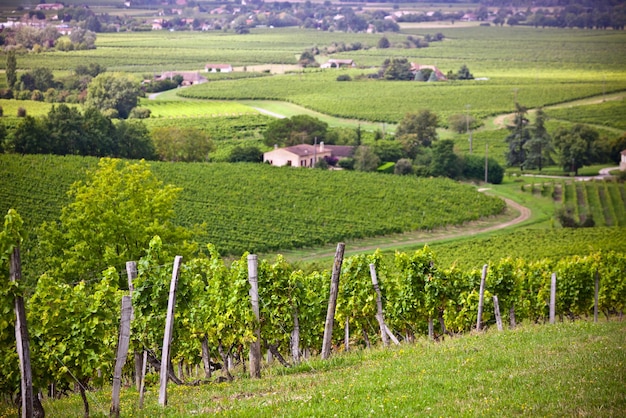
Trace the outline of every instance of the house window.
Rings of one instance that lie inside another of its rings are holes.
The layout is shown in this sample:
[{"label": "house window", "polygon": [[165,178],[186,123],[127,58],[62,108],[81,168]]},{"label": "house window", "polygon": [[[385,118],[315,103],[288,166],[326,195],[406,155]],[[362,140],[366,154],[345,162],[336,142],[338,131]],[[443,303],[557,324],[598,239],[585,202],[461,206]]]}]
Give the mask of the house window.
[{"label": "house window", "polygon": [[288,160],[286,165],[288,166],[292,166],[292,161],[290,160]]}]

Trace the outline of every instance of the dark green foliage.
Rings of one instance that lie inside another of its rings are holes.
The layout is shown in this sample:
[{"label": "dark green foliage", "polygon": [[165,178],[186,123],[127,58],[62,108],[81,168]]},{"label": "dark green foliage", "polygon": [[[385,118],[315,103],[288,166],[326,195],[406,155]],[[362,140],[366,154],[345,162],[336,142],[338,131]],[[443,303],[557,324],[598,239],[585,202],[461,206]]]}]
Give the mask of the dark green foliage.
[{"label": "dark green foliage", "polygon": [[390,42],[387,37],[383,37],[379,39],[377,46],[378,48],[383,49],[389,48],[391,46]]},{"label": "dark green foliage", "polygon": [[386,60],[383,66],[383,78],[387,80],[402,80],[406,81],[411,80],[415,77],[411,71],[411,65],[409,61],[405,58],[393,58],[390,60]]},{"label": "dark green foliage", "polygon": [[394,174],[399,175],[408,175],[413,173],[413,165],[411,160],[409,159],[403,158],[399,160],[396,163],[394,170]]},{"label": "dark green foliage", "polygon": [[407,113],[397,126],[396,131],[396,137],[400,138],[405,137],[412,147],[419,146],[429,147],[438,138],[437,131],[437,126],[439,122],[437,115],[428,110],[422,110],[417,113]]},{"label": "dark green foliage", "polygon": [[536,111],[535,122],[531,128],[531,137],[524,145],[524,149],[526,152],[526,160],[524,165],[526,168],[533,169],[537,168],[541,171],[543,167],[554,163],[552,157],[553,149],[550,135],[548,133],[545,124],[546,116],[541,108]]},{"label": "dark green foliage", "polygon": [[[472,154],[467,154],[462,157],[462,178],[483,181],[484,181],[485,167],[485,157]],[[487,181],[492,184],[501,184],[504,176],[504,169],[494,158],[487,158],[487,170],[488,174]]]},{"label": "dark green foliage", "polygon": [[396,162],[400,159],[406,156],[402,143],[398,141],[394,140],[380,140],[375,142],[372,146],[373,152],[379,157],[380,161],[385,162]]},{"label": "dark green foliage", "polygon": [[263,153],[258,147],[252,146],[248,146],[238,145],[232,149],[229,158],[229,162],[235,163],[236,162],[253,162],[257,163],[263,161]]},{"label": "dark green foliage", "polygon": [[450,140],[442,140],[433,145],[432,150],[432,157],[430,169],[433,176],[455,178],[459,176],[461,172],[460,161],[458,156],[454,152],[454,141]]},{"label": "dark green foliage", "polygon": [[310,50],[305,50],[301,55],[298,62],[301,66],[305,68],[308,67],[319,67],[319,65],[315,59],[315,57],[312,51]]},{"label": "dark green foliage", "polygon": [[525,146],[526,142],[530,140],[531,136],[529,126],[528,127],[529,122],[527,118],[527,108],[516,102],[516,109],[514,123],[512,126],[508,126],[510,133],[506,138],[509,148],[507,155],[507,164],[510,166],[518,166],[523,170],[526,159],[526,153]]},{"label": "dark green foliage", "polygon": [[459,80],[469,80],[474,79],[474,77],[471,73],[468,67],[467,67],[464,63],[458,71],[456,77]]},{"label": "dark green foliage", "polygon": [[27,116],[19,122],[9,139],[6,150],[22,154],[54,154],[58,155],[109,156],[141,159],[155,159],[154,147],[145,126],[140,122],[132,123],[119,123],[115,125],[106,117],[95,108],[88,108],[82,115],[77,108],[62,104],[57,106],[53,106],[47,116],[39,118]]},{"label": "dark green foliage", "polygon": [[290,118],[278,119],[269,123],[266,130],[263,135],[265,145],[270,146],[278,145],[280,147],[306,143],[313,144],[317,139],[317,143],[325,140],[328,128],[328,124],[316,118],[306,115],[297,115]]},{"label": "dark green foliage", "polygon": [[570,128],[560,127],[553,135],[555,148],[560,151],[560,161],[561,165],[565,171],[573,171],[577,176],[579,168],[597,161],[599,152],[598,145],[599,133],[595,130],[585,125],[577,124]]},{"label": "dark green foliage", "polygon": [[129,115],[129,118],[140,119],[145,119],[149,118],[151,114],[151,110],[147,108],[138,107],[134,107],[131,111]]},{"label": "dark green foliage", "polygon": [[341,74],[343,75],[339,75],[336,80],[339,81],[351,81],[352,79],[349,74]]},{"label": "dark green foliage", "polygon": [[14,50],[7,51],[6,67],[5,74],[6,72],[7,84],[8,88],[13,89],[17,81],[16,62],[16,56]]}]

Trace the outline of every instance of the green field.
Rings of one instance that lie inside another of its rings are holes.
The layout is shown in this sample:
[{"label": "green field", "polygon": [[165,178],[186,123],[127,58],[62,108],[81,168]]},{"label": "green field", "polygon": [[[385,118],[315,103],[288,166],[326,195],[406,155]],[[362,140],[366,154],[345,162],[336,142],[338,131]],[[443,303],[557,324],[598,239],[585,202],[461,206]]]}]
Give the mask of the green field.
[{"label": "green field", "polygon": [[[446,340],[435,344],[419,339],[415,345],[403,345],[397,348],[365,350],[337,354],[327,361],[312,359],[299,366],[287,369],[277,364],[263,367],[261,380],[246,379],[239,368],[235,372],[238,379],[231,383],[194,386],[168,386],[168,407],[163,408],[158,405],[158,378],[152,374],[147,390],[144,410],[137,409],[138,392],[131,388],[123,389],[121,399],[122,416],[150,417],[155,416],[174,417],[193,416],[265,417],[288,416],[296,417],[329,416],[355,417],[374,416],[402,417],[419,415],[427,417],[462,416],[500,417],[505,416],[573,416],[620,417],[626,409],[626,399],[623,388],[626,383],[624,346],[626,335],[623,322],[603,322],[596,324],[584,321],[547,325],[529,325],[500,333],[495,330]],[[54,401],[46,400],[44,406],[48,417],[82,417],[82,403],[77,393],[69,397]],[[110,402],[110,387],[102,391],[88,392],[93,415],[104,416],[108,414]],[[0,414],[16,415],[15,408],[0,409]]]},{"label": "green field", "polygon": [[[333,242],[419,229],[430,229],[449,224],[457,224],[500,213],[504,207],[503,201],[479,193],[471,186],[459,184],[447,179],[425,179],[397,176],[382,176],[375,173],[335,172],[274,167],[258,164],[175,164],[154,162],[152,167],[157,176],[165,182],[183,187],[184,191],[176,207],[176,222],[189,227],[206,221],[205,241],[214,243],[221,252],[238,255],[246,251],[264,251],[313,246]],[[1,211],[5,212],[12,207],[22,214],[31,229],[45,220],[53,220],[67,201],[66,193],[71,183],[82,178],[84,167],[94,167],[97,160],[92,158],[70,157],[1,155],[0,159]],[[453,209],[458,205],[465,207],[462,213]]]}]

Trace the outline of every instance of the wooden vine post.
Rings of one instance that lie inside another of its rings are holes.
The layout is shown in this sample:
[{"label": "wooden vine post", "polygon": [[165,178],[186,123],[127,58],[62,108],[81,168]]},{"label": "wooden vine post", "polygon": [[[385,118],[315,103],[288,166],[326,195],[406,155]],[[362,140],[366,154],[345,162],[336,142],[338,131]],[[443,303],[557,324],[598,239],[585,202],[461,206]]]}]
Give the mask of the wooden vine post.
[{"label": "wooden vine post", "polygon": [[595,279],[594,300],[594,322],[598,322],[599,300],[599,287],[600,275],[598,270],[596,270],[595,275]]},{"label": "wooden vine post", "polygon": [[250,296],[252,308],[256,320],[256,324],[254,332],[255,341],[251,343],[249,355],[250,365],[250,377],[255,378],[261,378],[261,348],[260,344],[261,340],[260,333],[260,313],[259,306],[258,283],[258,257],[254,254],[249,254],[247,258],[248,264],[248,278],[250,285]]},{"label": "wooden vine post", "polygon": [[130,296],[123,296],[122,301],[120,327],[117,353],[113,377],[112,400],[110,412],[110,416],[118,418],[120,415],[120,397],[122,370],[127,358],[130,338],[130,324],[132,312],[132,304]]},{"label": "wooden vine post", "polygon": [[551,324],[555,323],[556,301],[556,273],[552,273],[551,278],[550,304],[549,309],[549,323]]},{"label": "wooden vine post", "polygon": [[[21,409],[23,418],[31,418],[34,414],[34,403],[33,398],[32,375],[29,335],[28,333],[24,300],[22,296],[16,296],[14,306],[16,317],[15,329],[16,343],[19,361],[21,380]],[[16,282],[21,281],[21,260],[19,247],[17,244],[14,248],[10,258],[10,280]]]},{"label": "wooden vine post", "polygon": [[494,310],[496,321],[498,331],[502,331],[503,330],[503,326],[502,321],[498,298],[497,295],[493,295]]},{"label": "wooden vine post", "polygon": [[321,357],[326,360],[330,355],[334,319],[336,308],[339,285],[339,280],[345,247],[345,243],[338,243],[335,256],[331,278],[330,293],[324,332]]},{"label": "wooden vine post", "polygon": [[[137,263],[134,261],[130,261],[126,263],[126,268],[128,281],[129,293],[132,302],[132,297],[134,290],[134,281],[137,277]],[[135,350],[134,354],[135,374],[135,384],[138,391],[140,388],[141,377],[142,363],[142,355],[141,351]],[[131,322],[134,318],[134,310],[131,302]]]},{"label": "wooden vine post", "polygon": [[488,265],[486,263],[483,267],[481,277],[479,296],[478,312],[477,319],[477,325],[476,327],[479,332],[481,329],[482,317],[484,301],[484,297],[485,283],[487,272]]},{"label": "wooden vine post", "polygon": [[378,283],[376,269],[375,265],[376,264],[372,263],[369,265],[370,269],[370,273],[373,286],[376,293],[377,314],[376,317],[379,323],[379,327],[380,329],[382,342],[385,347],[389,345],[389,340],[385,323],[382,305],[382,296],[380,288]]},{"label": "wooden vine post", "polygon": [[176,256],[175,258],[170,287],[167,312],[166,322],[163,343],[160,371],[160,379],[159,404],[163,407],[167,405],[167,386],[169,374],[170,352],[170,347],[172,338],[174,323],[174,314],[176,299],[176,294],[178,279],[180,265],[182,261],[182,256]]}]

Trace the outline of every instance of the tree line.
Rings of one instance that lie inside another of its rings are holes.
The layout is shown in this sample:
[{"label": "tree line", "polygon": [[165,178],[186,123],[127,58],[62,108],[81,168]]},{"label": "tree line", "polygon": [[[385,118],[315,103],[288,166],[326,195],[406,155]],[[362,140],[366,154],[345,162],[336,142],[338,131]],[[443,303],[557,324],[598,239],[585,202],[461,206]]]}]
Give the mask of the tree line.
[{"label": "tree line", "polygon": [[512,125],[508,126],[509,134],[505,139],[508,145],[507,157],[507,166],[518,166],[522,171],[528,169],[536,169],[540,171],[547,166],[557,164],[566,172],[572,172],[577,176],[579,168],[596,163],[619,162],[621,151],[626,148],[626,133],[616,138],[609,138],[601,136],[599,132],[588,125],[576,124],[569,126],[560,126],[550,135],[545,125],[547,117],[543,109],[537,109],[535,113],[535,121],[531,123],[528,116],[529,109],[517,102]]}]

